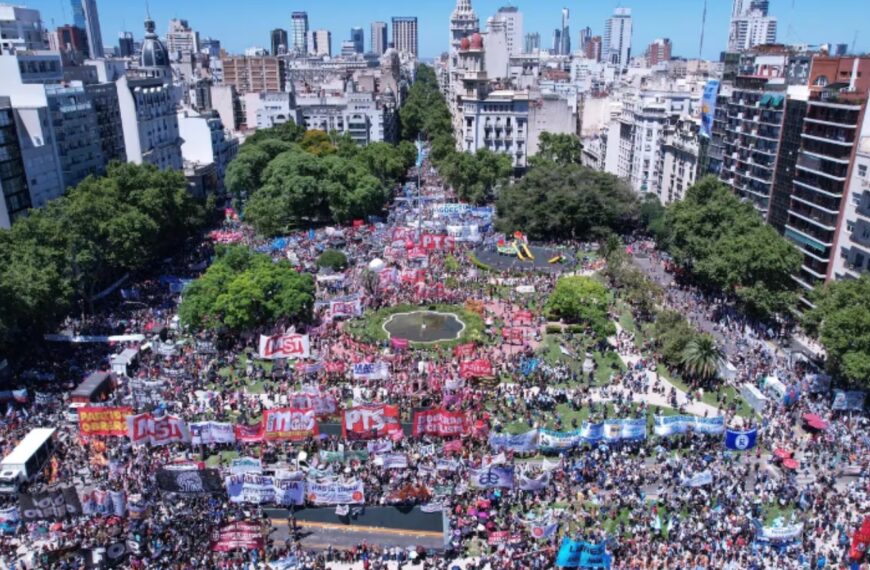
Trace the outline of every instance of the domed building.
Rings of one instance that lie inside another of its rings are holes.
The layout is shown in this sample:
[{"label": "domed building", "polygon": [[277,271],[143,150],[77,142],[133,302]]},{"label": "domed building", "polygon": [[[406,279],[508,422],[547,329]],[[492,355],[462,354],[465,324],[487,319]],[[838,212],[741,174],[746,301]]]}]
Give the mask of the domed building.
[{"label": "domed building", "polygon": [[172,72],[167,50],[156,34],[154,21],[149,16],[145,21],[145,33],[139,65],[116,82],[127,160],[137,164],[152,164],[163,170],[181,170],[183,166],[181,147],[183,142],[179,133],[179,125],[176,108],[177,99],[173,91]]}]

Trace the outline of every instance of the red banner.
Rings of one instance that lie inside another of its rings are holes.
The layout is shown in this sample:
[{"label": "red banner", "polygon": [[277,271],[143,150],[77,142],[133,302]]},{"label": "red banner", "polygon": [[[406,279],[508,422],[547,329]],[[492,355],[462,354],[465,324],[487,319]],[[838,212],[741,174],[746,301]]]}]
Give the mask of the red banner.
[{"label": "red banner", "polygon": [[463,362],[460,365],[460,374],[463,378],[492,377],[493,373],[492,365],[490,361],[482,359]]},{"label": "red banner", "polygon": [[186,422],[177,416],[166,415],[155,417],[149,412],[137,415],[132,415],[127,417],[128,435],[133,444],[150,444],[156,446],[177,442],[190,442],[191,438]]},{"label": "red banner", "polygon": [[513,342],[523,342],[525,338],[524,330],[519,328],[504,328],[502,331],[502,335],[504,339]]},{"label": "red banner", "polygon": [[428,257],[428,253],[426,249],[421,247],[414,247],[409,250],[408,255],[409,259],[422,259]]},{"label": "red banner", "polygon": [[291,408],[265,410],[263,417],[263,437],[267,440],[280,440],[301,441],[310,436],[315,436],[319,434],[319,427],[316,421],[315,410],[311,409],[304,410]]},{"label": "red banner", "polygon": [[345,372],[346,366],[344,362],[340,361],[333,362],[325,362],[325,368],[326,372],[332,374],[341,374]]},{"label": "red banner", "polygon": [[456,437],[467,435],[470,431],[470,421],[467,415],[463,412],[451,412],[441,409],[435,409],[422,411],[415,413],[413,423],[413,436],[418,437],[424,435],[432,435],[442,437]]},{"label": "red banner", "polygon": [[372,439],[387,436],[402,435],[402,429],[399,419],[398,407],[388,405],[374,404],[345,409],[342,413],[342,436],[346,439]]},{"label": "red banner", "polygon": [[238,424],[234,426],[235,437],[237,442],[248,443],[258,443],[263,441],[264,432],[263,431],[263,425],[262,423],[256,426],[251,426]]},{"label": "red banner", "polygon": [[211,543],[211,550],[215,552],[229,552],[235,550],[247,550],[260,549],[265,546],[265,542],[261,528],[257,523],[247,522],[236,522],[223,526],[220,530],[212,532]]},{"label": "red banner", "polygon": [[444,447],[444,452],[450,452],[461,453],[463,448],[462,440],[457,439],[445,442]]},{"label": "red banner", "polygon": [[426,234],[422,234],[420,238],[420,247],[430,251],[449,251],[454,249],[455,243],[454,238],[446,235]]},{"label": "red banner", "polygon": [[520,323],[524,323],[531,324],[533,320],[533,316],[532,312],[527,310],[523,310],[516,313],[515,320]]},{"label": "red banner", "polygon": [[870,547],[870,516],[865,516],[862,524],[858,531],[857,530],[853,536],[849,555],[852,560],[860,561]]},{"label": "red banner", "polygon": [[472,343],[467,343],[469,344],[457,345],[454,349],[454,355],[459,358],[468,357],[472,356],[476,346]]},{"label": "red banner", "polygon": [[79,428],[81,435],[88,436],[126,436],[128,431],[126,417],[132,413],[132,407],[83,407],[78,410]]},{"label": "red banner", "polygon": [[391,347],[398,350],[407,350],[409,347],[409,341],[405,339],[395,338],[391,338]]}]

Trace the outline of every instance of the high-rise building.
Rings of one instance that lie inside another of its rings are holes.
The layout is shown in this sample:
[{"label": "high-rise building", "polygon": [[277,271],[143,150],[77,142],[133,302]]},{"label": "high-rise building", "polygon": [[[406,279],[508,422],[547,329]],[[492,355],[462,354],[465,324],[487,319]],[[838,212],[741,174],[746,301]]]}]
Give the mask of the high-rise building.
[{"label": "high-rise building", "polygon": [[570,29],[569,24],[570,12],[568,8],[563,8],[561,12],[561,26],[559,36],[559,41],[557,54],[562,55],[569,55],[571,51]]},{"label": "high-rise building", "polygon": [[661,62],[666,62],[671,59],[672,51],[672,45],[670,39],[666,38],[660,38],[655,40],[648,46],[646,54],[647,65],[651,67],[656,65]]},{"label": "high-rise building", "polygon": [[288,45],[288,34],[286,30],[278,28],[271,31],[271,55],[276,56],[287,52],[289,48]]},{"label": "high-rise building", "polygon": [[393,39],[393,45],[397,51],[407,53],[417,57],[419,53],[418,50],[419,46],[418,39],[418,21],[417,17],[392,17]]},{"label": "high-rise building", "polygon": [[777,19],[769,15],[769,0],[733,0],[731,17],[729,29],[728,51],[734,53],[748,50],[759,45],[776,43],[777,25]]},{"label": "high-rise building", "polygon": [[805,258],[795,280],[808,291],[824,281],[839,276],[854,276],[860,271],[867,269],[867,253],[870,228],[856,216],[867,210],[866,186],[860,172],[860,162],[856,160],[861,143],[870,133],[870,116],[867,112],[867,101],[870,90],[870,57],[814,57],[808,81],[810,91],[806,115],[803,120],[800,149],[798,153],[784,236],[794,243]]},{"label": "high-rise building", "polygon": [[83,5],[82,0],[70,0],[71,10],[72,8],[73,21],[74,25],[82,30],[86,30],[86,19]]},{"label": "high-rise building", "polygon": [[524,53],[530,54],[536,52],[540,50],[540,34],[537,32],[525,34],[524,45]]},{"label": "high-rise building", "polygon": [[0,164],[0,229],[8,229],[15,220],[24,215],[31,205],[27,176],[24,165],[16,125],[14,112],[9,97],[0,97],[0,157],[4,157]]},{"label": "high-rise building", "polygon": [[81,0],[84,12],[87,36],[88,37],[89,53],[91,58],[96,59],[105,58],[104,50],[100,24],[96,0]]},{"label": "high-rise building", "polygon": [[[450,44],[454,51],[458,49],[462,39],[468,37],[479,31],[479,20],[472,7],[470,0],[457,0],[456,5],[451,15],[450,22]],[[394,32],[394,42],[395,40],[395,30]]]},{"label": "high-rise building", "polygon": [[587,26],[587,27],[580,30],[579,35],[579,41],[578,48],[581,52],[585,53],[587,46],[592,37],[592,32],[591,28]]},{"label": "high-rise building", "polygon": [[180,61],[191,54],[199,52],[199,33],[193,30],[190,26],[187,20],[179,19],[171,19],[166,37],[166,48],[170,57],[171,61]]},{"label": "high-rise building", "polygon": [[298,54],[305,54],[307,47],[307,40],[309,29],[309,25],[307,12],[296,11],[292,13],[291,18],[290,40],[291,44],[288,49]]},{"label": "high-rise building", "polygon": [[38,10],[4,4],[0,4],[0,55],[13,53],[19,51],[42,50],[45,46],[41,16]]},{"label": "high-rise building", "polygon": [[387,27],[387,23],[380,21],[376,21],[371,24],[371,52],[381,56],[386,51],[388,42]]},{"label": "high-rise building", "polygon": [[307,33],[306,54],[314,56],[332,56],[331,43],[331,32],[328,30],[324,30],[312,30]]},{"label": "high-rise building", "polygon": [[364,45],[364,32],[362,27],[353,27],[350,31],[350,40],[353,44],[355,53],[361,54],[365,52]]},{"label": "high-rise building", "polygon": [[119,57],[132,57],[135,52],[135,41],[132,32],[119,32],[118,51]]},{"label": "high-rise building", "polygon": [[[49,36],[50,48],[54,51],[58,51],[64,54],[65,61],[69,61],[69,59],[78,60],[88,57],[89,53],[89,47],[87,43],[87,37],[84,30],[76,27],[67,25],[57,28],[54,34],[54,40]],[[56,45],[51,44],[56,43]]]},{"label": "high-rise building", "polygon": [[591,59],[597,62],[601,61],[602,51],[602,36],[592,36],[584,48],[584,54],[587,59]]},{"label": "high-rise building", "polygon": [[224,84],[233,86],[239,94],[266,92],[284,91],[284,62],[282,58],[271,56],[255,57],[229,56],[222,59]]},{"label": "high-rise building", "polygon": [[495,17],[505,23],[505,29],[508,51],[509,55],[513,56],[522,53],[523,43],[523,14],[514,6],[500,7]]},{"label": "high-rise building", "polygon": [[200,51],[212,58],[220,58],[222,49],[220,40],[208,37],[200,39]]},{"label": "high-rise building", "polygon": [[632,19],[630,8],[616,8],[612,17],[606,20],[602,48],[602,61],[613,64],[618,65],[620,69],[626,69],[629,65],[631,53]]}]

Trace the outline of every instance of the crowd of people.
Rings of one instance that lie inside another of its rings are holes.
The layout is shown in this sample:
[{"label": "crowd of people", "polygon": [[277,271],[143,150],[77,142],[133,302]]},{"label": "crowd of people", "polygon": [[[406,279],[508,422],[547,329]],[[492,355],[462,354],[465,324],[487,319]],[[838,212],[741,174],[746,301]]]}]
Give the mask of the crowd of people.
[{"label": "crowd of people", "polygon": [[[121,567],[175,570],[281,568],[326,569],[340,563],[371,569],[390,567],[511,570],[568,567],[627,569],[812,569],[857,567],[852,541],[870,508],[870,424],[864,412],[833,410],[831,392],[808,385],[809,369],[766,342],[774,334],[686,284],[668,283],[665,304],[718,333],[737,372],[725,382],[760,386],[769,375],[801,390],[792,399],[770,398],[749,417],[738,418],[732,405],[694,425],[674,386],[659,375],[652,347],[624,330],[611,339],[591,339],[591,330],[558,334],[556,359],[545,341],[547,322],[541,311],[561,272],[502,272],[482,266],[468,251],[500,241],[492,226],[493,210],[454,204],[436,172],[424,162],[419,187],[401,194],[386,218],[344,228],[322,228],[268,241],[257,237],[229,211],[224,227],[165,262],[161,276],[124,285],[85,316],[69,316],[59,340],[19,361],[2,423],[2,456],[6,456],[34,427],[56,428],[56,450],[36,476],[0,498],[0,569]],[[317,276],[316,321],[293,332],[310,338],[310,354],[296,360],[263,360],[256,337],[185,331],[174,315],[186,282],[199,276],[214,254],[214,240],[235,242],[282,259]],[[307,510],[334,509],[335,523],[351,522],[379,507],[393,507],[397,529],[409,513],[444,513],[446,540],[410,547],[362,543],[350,549],[308,547],[303,532]],[[349,324],[381,308],[399,305],[453,305],[479,314],[486,325],[481,338],[412,347],[388,338],[375,341],[354,335]],[[128,409],[123,426],[146,414],[152,425],[190,428],[191,434],[139,442],[126,432],[89,436],[71,410],[70,392],[95,370],[112,370],[112,356],[132,347],[138,356],[123,373],[113,369],[115,387],[88,408]],[[265,418],[272,411],[298,407],[299,400],[316,403],[319,429],[285,438],[263,437]],[[561,273],[590,271],[600,267],[580,244],[561,244],[578,262],[565,265]],[[410,430],[426,409],[457,421],[443,432]],[[389,415],[369,430],[353,431],[347,412],[363,408]],[[326,249],[341,249],[351,262],[343,272],[318,269],[316,259]],[[59,488],[75,490],[61,513],[37,506]],[[233,426],[223,441],[196,435],[195,426]],[[613,351],[625,362],[602,372],[594,357]],[[659,431],[659,419],[683,413],[683,429]],[[733,427],[753,445],[727,446],[726,430]],[[332,315],[336,301],[360,308],[361,315]],[[289,481],[284,501],[260,487]],[[668,398],[668,412],[647,402],[650,393]],[[649,246],[644,253],[660,275],[664,263]],[[249,496],[231,490],[241,483],[261,486]],[[805,426],[807,413],[820,418],[824,426]],[[350,487],[363,492],[350,498],[335,498]],[[284,521],[274,521],[275,507],[288,509]],[[485,373],[466,366],[483,362]],[[296,487],[308,490],[287,500]]]}]

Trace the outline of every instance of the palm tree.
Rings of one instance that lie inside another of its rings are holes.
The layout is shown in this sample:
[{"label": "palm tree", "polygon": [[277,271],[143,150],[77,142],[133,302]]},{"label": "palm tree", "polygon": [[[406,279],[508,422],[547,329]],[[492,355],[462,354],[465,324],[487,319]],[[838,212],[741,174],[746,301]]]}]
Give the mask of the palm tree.
[{"label": "palm tree", "polygon": [[720,365],[725,359],[725,354],[717,345],[715,340],[710,334],[701,334],[689,341],[683,351],[681,361],[684,370],[692,376],[700,380],[709,380],[716,376]]}]

